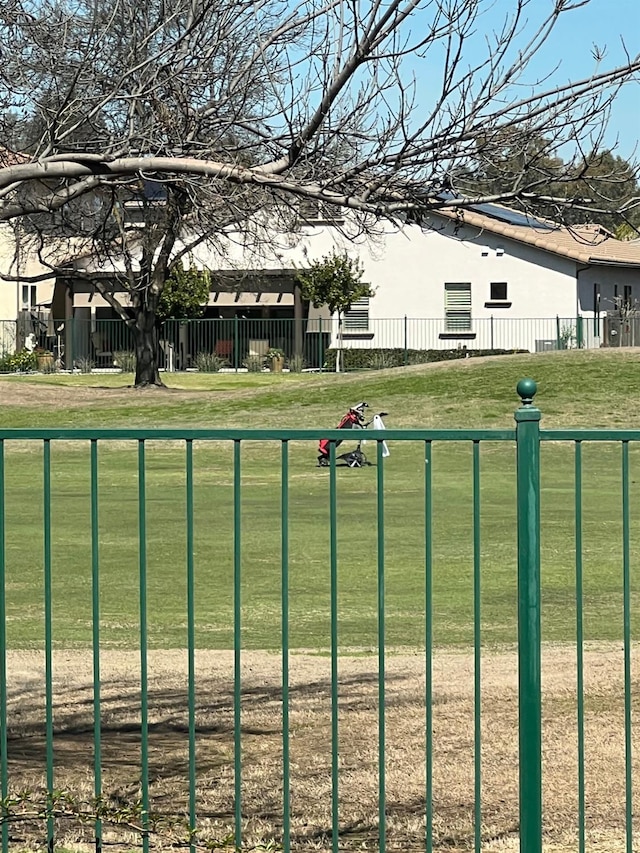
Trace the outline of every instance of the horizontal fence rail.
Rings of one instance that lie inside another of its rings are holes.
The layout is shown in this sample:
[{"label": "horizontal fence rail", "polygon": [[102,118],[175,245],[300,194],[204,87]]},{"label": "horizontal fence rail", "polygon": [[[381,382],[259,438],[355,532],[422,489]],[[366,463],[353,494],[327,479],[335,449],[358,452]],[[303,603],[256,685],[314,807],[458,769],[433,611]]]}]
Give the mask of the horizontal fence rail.
[{"label": "horizontal fence rail", "polygon": [[[256,430],[240,429],[0,430],[0,778],[2,850],[36,844],[64,848],[74,840],[146,849],[165,844],[214,848],[347,849],[354,843],[375,847],[433,850],[456,842],[480,852],[495,834],[519,833],[523,853],[541,853],[545,826],[543,806],[546,772],[556,794],[554,768],[543,761],[543,637],[544,616],[575,653],[576,810],[574,848],[584,853],[591,830],[601,839],[603,829],[589,819],[589,714],[585,654],[590,629],[591,563],[584,546],[591,527],[584,448],[607,441],[620,474],[610,480],[619,510],[620,566],[603,600],[620,602],[623,767],[624,843],[627,853],[634,851],[633,629],[637,574],[633,560],[632,445],[640,441],[640,430],[540,430],[534,382],[522,380],[515,429],[349,431],[330,429]],[[554,478],[547,497],[544,478],[555,474],[570,447],[574,624],[568,623],[566,600],[554,601],[560,565],[543,578],[545,525],[554,526],[557,507],[544,508],[565,481]],[[507,609],[518,632],[507,625],[496,641],[518,650],[514,753],[502,756],[504,728],[485,721],[490,644]],[[457,657],[439,667],[449,630],[455,647],[470,647],[468,724],[447,753],[448,732],[460,711],[447,715]],[[402,647],[419,648],[421,697],[406,704],[395,656]],[[520,775],[513,813],[491,777],[504,762]],[[457,763],[468,769],[469,787],[452,795],[465,816],[452,837],[449,790]],[[403,723],[414,702],[420,715],[420,758],[402,739],[418,736]],[[350,470],[343,457],[360,437],[371,466]],[[330,440],[329,466],[315,470],[316,445],[322,437]],[[299,661],[311,648],[310,671],[301,681]],[[226,667],[224,678],[211,682],[213,664]],[[87,662],[78,686],[72,672]],[[458,583],[461,601],[447,604]],[[367,765],[366,785],[358,774]]]},{"label": "horizontal fence rail", "polygon": [[[348,318],[340,325],[337,319],[296,319],[292,317],[246,318],[239,316],[232,318],[213,318],[163,321],[159,329],[158,359],[162,368],[169,371],[196,370],[211,372],[221,369],[259,371],[269,366],[268,353],[278,351],[284,354],[285,370],[335,370],[337,351],[342,350],[341,363],[344,370],[375,369],[416,364],[444,357],[453,350],[465,353],[520,350],[532,352],[633,344],[631,337],[622,333],[604,338],[601,334],[605,324],[577,317],[521,318],[494,316],[473,319],[469,329],[449,331],[445,318],[416,318],[412,317],[369,319],[364,327],[350,328]],[[38,316],[17,321],[0,321],[0,373],[28,369],[51,370],[58,368],[85,370],[119,368],[128,372],[135,368],[135,340],[131,328],[119,319],[87,319],[75,317],[61,324],[43,322]],[[21,354],[26,341],[26,328],[32,328],[31,334],[42,353],[34,353],[30,361]]]}]

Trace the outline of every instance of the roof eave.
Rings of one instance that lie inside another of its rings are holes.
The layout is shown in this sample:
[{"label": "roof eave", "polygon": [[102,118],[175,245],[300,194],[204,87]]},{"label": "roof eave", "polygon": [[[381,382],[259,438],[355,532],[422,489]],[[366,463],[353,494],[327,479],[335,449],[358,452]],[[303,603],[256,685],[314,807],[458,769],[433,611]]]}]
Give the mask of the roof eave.
[{"label": "roof eave", "polygon": [[587,261],[591,264],[601,266],[608,266],[625,267],[640,268],[640,261],[622,260],[623,259],[605,258],[589,257]]}]

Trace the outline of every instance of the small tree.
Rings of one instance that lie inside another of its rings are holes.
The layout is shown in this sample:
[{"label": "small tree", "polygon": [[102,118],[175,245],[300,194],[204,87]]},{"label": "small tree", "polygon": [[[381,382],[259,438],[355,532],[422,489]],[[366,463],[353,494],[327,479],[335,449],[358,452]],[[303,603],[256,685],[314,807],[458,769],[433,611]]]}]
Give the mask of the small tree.
[{"label": "small tree", "polygon": [[165,283],[158,305],[156,316],[159,323],[167,319],[191,319],[201,317],[209,297],[211,276],[207,270],[199,270],[194,267],[185,268],[175,267]]},{"label": "small tree", "polygon": [[332,315],[338,313],[338,345],[336,359],[336,372],[340,372],[342,344],[342,325],[344,313],[350,309],[353,303],[359,299],[373,295],[373,290],[368,283],[362,282],[363,270],[358,260],[350,258],[346,253],[339,254],[335,253],[325,256],[297,275],[301,284],[303,298],[308,299],[317,308],[323,305],[327,305]]}]

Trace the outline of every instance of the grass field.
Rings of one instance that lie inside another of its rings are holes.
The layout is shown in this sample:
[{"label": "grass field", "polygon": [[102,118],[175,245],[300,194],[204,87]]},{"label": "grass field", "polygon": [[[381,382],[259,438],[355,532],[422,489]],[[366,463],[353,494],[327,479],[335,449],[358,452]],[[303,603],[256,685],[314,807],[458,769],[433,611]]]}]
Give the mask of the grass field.
[{"label": "grass field", "polygon": [[[126,375],[0,377],[1,427],[333,427],[348,405],[360,399],[389,412],[388,427],[512,427],[516,384],[524,375],[537,379],[544,427],[640,428],[640,351],[569,352],[475,360],[355,375],[171,375],[167,391],[134,392]],[[434,842],[437,850],[469,850],[474,840],[473,506],[471,446],[436,442],[433,449],[434,763]],[[625,849],[621,450],[616,444],[585,444],[583,451],[584,525],[583,535],[588,849],[609,853]],[[292,848],[327,850],[330,821],[329,582],[329,472],[315,467],[316,443],[293,442],[290,452],[289,572],[290,578]],[[425,733],[424,682],[424,448],[420,443],[394,442],[384,463],[387,672],[388,849],[424,850]],[[281,831],[282,781],[281,663],[281,604],[280,447],[249,443],[242,450],[243,809],[248,844],[272,845]],[[228,445],[198,443],[194,451],[194,536],[197,667],[198,799],[202,838],[223,847],[233,825],[233,527],[233,456]],[[482,672],[482,850],[515,850],[518,824],[516,606],[515,447],[507,442],[482,444],[480,501]],[[341,849],[371,849],[377,841],[377,595],[376,468],[338,470]],[[150,668],[151,794],[154,807],[172,814],[185,809],[187,760],[185,647],[187,630],[185,452],[181,445],[150,442],[147,451],[147,535]],[[128,442],[100,447],[99,480],[104,789],[115,802],[136,799],[139,789],[139,604],[137,447]],[[91,799],[91,578],[89,450],[86,444],[54,442],[52,450],[52,554],[56,783],[85,802]],[[562,443],[542,444],[542,497],[545,850],[577,851],[573,446]],[[43,470],[41,445],[5,440],[5,548],[11,780],[16,787],[40,787],[46,750],[43,734]],[[640,449],[631,448],[631,628],[635,641],[640,627],[639,527]],[[632,709],[635,738],[640,712],[637,642],[632,655]],[[61,821],[60,838],[71,845],[88,835]],[[25,831],[22,846],[38,846],[43,836]],[[636,852],[638,790],[633,797]],[[640,777],[638,750],[631,769]]]},{"label": "grass field", "polygon": [[[167,377],[176,387],[170,391],[134,392],[121,376],[52,376],[2,379],[4,426],[21,426],[334,426],[344,408],[359,397],[389,411],[388,426],[512,426],[517,378],[530,373],[539,381],[543,426],[640,426],[640,407],[636,406],[638,354],[573,353],[485,360],[355,376],[188,375]],[[435,443],[433,463],[434,501],[433,538],[434,634],[437,645],[469,644],[473,628],[473,519],[470,445]],[[385,530],[387,637],[391,646],[420,647],[424,634],[424,454],[421,445],[397,442],[385,466]],[[242,452],[242,501],[243,641],[248,648],[276,648],[280,641],[280,448],[250,442]],[[200,443],[195,450],[195,541],[197,642],[201,647],[230,648],[233,628],[233,474],[230,447]],[[184,448],[154,443],[147,451],[147,483],[150,644],[157,647],[181,647],[186,631],[186,525]],[[54,641],[63,648],[91,643],[89,455],[87,445],[55,443],[52,453],[52,494]],[[315,468],[315,445],[296,442],[290,451],[290,557],[291,643],[296,648],[326,648],[329,644],[328,472]],[[106,646],[131,647],[137,644],[138,604],[137,458],[135,442],[101,450],[99,483],[102,640]],[[622,637],[622,545],[620,447],[595,443],[584,447],[584,537],[585,629],[587,640],[613,640]],[[10,646],[30,647],[42,641],[43,541],[41,446],[15,447],[7,441],[6,484],[6,532],[8,635]],[[502,644],[515,641],[516,568],[514,447],[509,443],[483,445],[481,453],[481,537],[482,621],[485,643]],[[370,648],[376,645],[376,468],[339,471],[338,520],[340,635],[344,647]],[[567,445],[543,445],[543,631],[546,640],[567,641],[574,635],[575,565],[573,514],[573,449]],[[632,448],[631,504],[638,499],[638,453]],[[638,629],[640,590],[633,577],[633,626]],[[559,409],[563,402],[580,414],[573,421]],[[632,526],[632,548],[638,545],[638,530]]]}]

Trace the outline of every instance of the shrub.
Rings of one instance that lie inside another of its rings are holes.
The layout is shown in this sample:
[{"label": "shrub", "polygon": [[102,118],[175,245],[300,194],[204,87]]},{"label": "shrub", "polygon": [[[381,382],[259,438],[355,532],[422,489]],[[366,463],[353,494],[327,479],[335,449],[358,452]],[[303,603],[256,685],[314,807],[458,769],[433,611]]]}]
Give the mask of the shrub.
[{"label": "shrub", "polygon": [[90,374],[95,365],[94,361],[90,357],[84,356],[77,359],[76,364],[82,374]]},{"label": "shrub", "polygon": [[205,373],[217,373],[224,367],[228,365],[228,361],[222,357],[212,353],[201,352],[197,354],[195,364],[198,371]]},{"label": "shrub", "polygon": [[264,357],[257,355],[249,355],[243,362],[243,366],[246,367],[249,372],[261,372],[264,366]]},{"label": "shrub", "polygon": [[301,373],[304,369],[306,365],[306,361],[302,355],[292,355],[288,362],[290,372],[297,373]]},{"label": "shrub", "polygon": [[113,362],[115,366],[119,367],[123,373],[134,373],[136,369],[136,357],[134,352],[130,351],[118,351],[113,353]]},{"label": "shrub", "polygon": [[[450,349],[410,350],[406,351],[402,348],[351,349],[345,348],[342,352],[343,370],[371,369],[404,366],[406,356],[406,364],[410,365],[491,355],[511,354],[519,352],[528,352],[528,350],[505,350],[501,349],[475,350],[463,348]],[[330,370],[335,369],[336,349],[328,349],[325,353],[325,369]]]},{"label": "shrub", "polygon": [[372,369],[382,369],[400,366],[403,363],[399,359],[397,352],[384,350],[376,350],[371,353],[367,366]]},{"label": "shrub", "polygon": [[37,359],[36,354],[25,349],[19,352],[13,353],[6,353],[0,356],[0,373],[27,372],[35,370],[37,366]]}]

